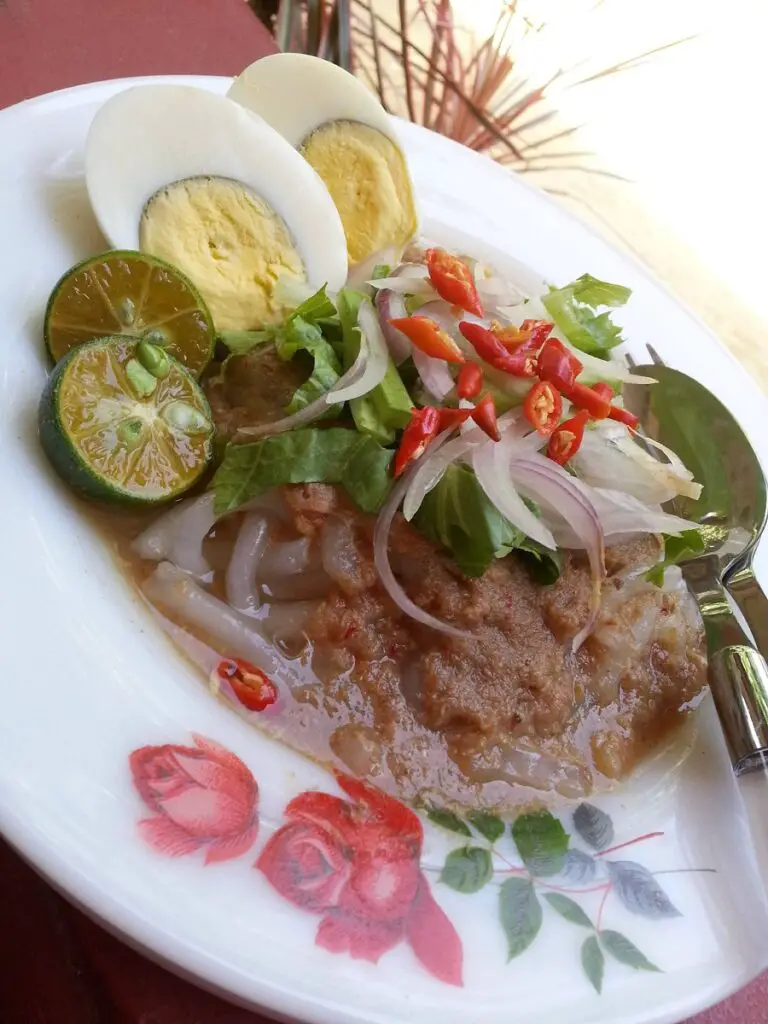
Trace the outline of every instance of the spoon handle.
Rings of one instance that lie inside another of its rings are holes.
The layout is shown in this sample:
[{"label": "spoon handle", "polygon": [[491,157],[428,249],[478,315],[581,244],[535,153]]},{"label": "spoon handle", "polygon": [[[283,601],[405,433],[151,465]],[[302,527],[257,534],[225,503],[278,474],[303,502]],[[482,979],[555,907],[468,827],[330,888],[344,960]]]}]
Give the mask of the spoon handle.
[{"label": "spoon handle", "polygon": [[768,769],[768,664],[746,635],[735,615],[727,592],[719,580],[716,565],[707,559],[700,559],[683,565],[683,574],[697,602],[704,624],[708,650],[710,686],[734,770],[737,775],[760,769]]},{"label": "spoon handle", "polygon": [[768,600],[754,574],[751,561],[748,561],[730,573],[726,574],[725,585],[741,611],[750,629],[758,649],[768,658]]}]

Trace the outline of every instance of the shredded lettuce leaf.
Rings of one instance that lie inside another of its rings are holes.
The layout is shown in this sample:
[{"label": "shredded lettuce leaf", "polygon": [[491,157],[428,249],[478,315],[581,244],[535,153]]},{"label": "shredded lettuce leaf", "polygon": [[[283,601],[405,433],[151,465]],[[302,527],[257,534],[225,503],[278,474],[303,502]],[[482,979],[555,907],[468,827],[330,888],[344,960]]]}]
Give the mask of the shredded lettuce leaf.
[{"label": "shredded lettuce leaf", "polygon": [[663,580],[665,569],[703,553],[705,546],[701,531],[697,529],[684,530],[678,535],[664,535],[664,555],[661,561],[646,572],[645,577],[648,581],[659,587],[663,585]]},{"label": "shredded lettuce leaf", "polygon": [[542,297],[542,302],[550,315],[571,344],[583,352],[606,359],[608,352],[623,341],[620,328],[611,321],[608,309],[619,308],[627,302],[632,291],[624,286],[608,283],[586,274],[560,289],[551,288],[548,294]]},{"label": "shredded lettuce leaf", "polygon": [[[289,318],[275,340],[275,349],[280,358],[287,361],[293,358],[300,352],[307,352],[313,360],[313,368],[310,377],[295,392],[286,409],[287,415],[298,411],[330,390],[337,382],[341,374],[340,362],[332,345],[326,340],[318,326],[295,314]],[[338,415],[340,407],[331,407],[329,414]]]},{"label": "shredded lettuce leaf", "polygon": [[481,577],[495,559],[504,557],[517,549],[527,553],[526,557],[539,575],[540,581],[553,582],[559,577],[561,563],[558,558],[538,547],[500,513],[484,493],[471,469],[465,466],[450,465],[438,483],[425,497],[412,523],[425,535],[451,552],[460,570],[468,577]]},{"label": "shredded lettuce leaf", "polygon": [[[390,357],[385,377],[378,386],[367,394],[350,402],[350,409],[357,428],[361,433],[369,435],[382,445],[393,443],[397,431],[403,429],[410,420],[413,403],[394,363]],[[337,294],[337,307],[342,336],[342,360],[345,370],[351,366],[358,355],[360,343],[360,332],[357,324],[360,304],[366,297],[362,292],[346,288]]]},{"label": "shredded lettuce leaf", "polygon": [[305,428],[263,438],[250,444],[228,445],[224,457],[209,486],[215,495],[214,506],[217,515],[235,511],[257,496],[278,485],[317,482],[342,485],[353,502],[365,513],[378,512],[393,485],[389,469],[394,453],[379,446],[371,437],[343,427],[325,429]]}]

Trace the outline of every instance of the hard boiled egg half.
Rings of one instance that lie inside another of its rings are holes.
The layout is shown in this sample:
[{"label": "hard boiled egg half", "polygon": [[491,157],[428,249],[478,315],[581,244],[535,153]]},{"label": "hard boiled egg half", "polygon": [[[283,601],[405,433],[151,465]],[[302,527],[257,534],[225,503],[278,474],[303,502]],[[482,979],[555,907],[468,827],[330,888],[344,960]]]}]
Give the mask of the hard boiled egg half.
[{"label": "hard boiled egg half", "polygon": [[347,275],[346,241],[341,220],[327,189],[312,167],[273,129],[232,100],[188,85],[136,85],[108,100],[96,114],[87,139],[85,169],[89,197],[100,227],[112,246],[119,249],[139,249],[169,261],[189,276],[206,299],[218,330],[246,330],[282,320],[291,307],[300,288],[315,290],[326,283],[332,292],[343,286]]},{"label": "hard boiled egg half", "polygon": [[280,53],[253,62],[234,82],[227,95],[265,120],[293,146],[298,149],[323,180],[338,209],[345,230],[350,263],[358,264],[387,247],[403,248],[418,232],[418,215],[406,160],[390,121],[383,108],[353,75],[324,60],[304,54]]}]

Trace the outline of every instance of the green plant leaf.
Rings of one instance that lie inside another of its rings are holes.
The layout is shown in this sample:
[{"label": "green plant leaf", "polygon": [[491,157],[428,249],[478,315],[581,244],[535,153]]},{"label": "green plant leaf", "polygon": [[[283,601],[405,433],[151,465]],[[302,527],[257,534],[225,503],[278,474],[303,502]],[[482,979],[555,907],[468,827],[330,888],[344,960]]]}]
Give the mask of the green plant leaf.
[{"label": "green plant leaf", "polygon": [[553,908],[558,913],[567,920],[575,924],[592,929],[593,925],[589,918],[582,908],[572,899],[560,893],[546,893],[544,898]]},{"label": "green plant leaf", "polygon": [[471,831],[467,825],[458,815],[446,809],[442,809],[430,806],[425,809],[428,818],[434,823],[447,830],[464,836],[471,837],[472,835]]},{"label": "green plant leaf", "polygon": [[394,453],[380,447],[373,439],[346,428],[306,428],[266,437],[252,443],[227,446],[223,460],[208,488],[214,491],[216,515],[234,511],[255,497],[278,485],[294,483],[321,482],[341,484],[361,511],[372,513],[378,510],[388,494],[392,484],[389,467]]},{"label": "green plant leaf", "polygon": [[561,822],[548,811],[539,811],[520,815],[512,825],[512,835],[521,858],[532,875],[542,877],[554,875],[562,870],[569,843],[569,838]]},{"label": "green plant leaf", "polygon": [[593,849],[598,850],[605,849],[612,841],[614,837],[614,829],[612,821],[608,814],[591,804],[582,802],[573,813],[573,824],[580,837]]},{"label": "green plant leaf", "polygon": [[486,848],[469,846],[464,848],[452,851],[448,856],[440,876],[440,881],[456,891],[467,894],[478,892],[491,879],[493,872],[490,852]]},{"label": "green plant leaf", "polygon": [[601,307],[616,308],[625,304],[631,294],[631,290],[622,286],[603,282],[587,274],[559,289],[552,288],[541,300],[558,327],[572,345],[584,352],[607,359],[610,349],[622,342],[621,329],[612,322],[608,311],[598,312]]},{"label": "green plant leaf", "polygon": [[507,880],[502,886],[500,892],[500,913],[501,923],[508,942],[508,959],[510,960],[520,955],[531,945],[537,936],[541,927],[543,914],[541,906],[536,895],[533,883],[529,878],[514,877]]},{"label": "green plant leaf", "polygon": [[618,961],[637,970],[643,970],[653,972],[660,972],[660,969],[648,960],[633,943],[622,934],[612,930],[602,930],[600,934],[600,941],[604,949]]},{"label": "green plant leaf", "polygon": [[581,962],[585,973],[598,994],[601,993],[604,974],[605,960],[604,955],[598,943],[597,939],[594,935],[588,937],[581,946]]},{"label": "green plant leaf", "polygon": [[490,842],[493,843],[503,835],[505,830],[505,824],[500,818],[492,814],[481,811],[476,811],[468,815],[468,821],[474,828]]},{"label": "green plant leaf", "polygon": [[[286,323],[275,341],[275,349],[280,358],[287,361],[293,358],[300,352],[306,352],[312,359],[313,367],[310,377],[297,389],[285,410],[288,415],[300,410],[330,390],[338,381],[341,371],[340,363],[332,346],[323,336],[319,327],[314,323],[294,314]],[[328,415],[338,415],[340,407],[329,407]]]},{"label": "green plant leaf", "polygon": [[665,569],[682,561],[695,557],[703,552],[705,548],[703,536],[699,528],[682,531],[678,536],[664,535],[664,555],[662,560],[645,573],[645,579],[657,586],[662,586]]}]

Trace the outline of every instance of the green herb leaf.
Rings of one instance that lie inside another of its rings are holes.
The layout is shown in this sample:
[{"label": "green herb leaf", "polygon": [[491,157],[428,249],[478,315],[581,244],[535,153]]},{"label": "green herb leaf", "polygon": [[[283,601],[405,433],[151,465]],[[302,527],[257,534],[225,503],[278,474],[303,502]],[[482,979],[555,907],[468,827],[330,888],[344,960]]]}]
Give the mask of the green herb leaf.
[{"label": "green herb leaf", "polygon": [[493,874],[490,852],[484,847],[467,847],[462,849],[454,850],[448,855],[439,880],[460,893],[471,894],[477,892],[484,887],[491,878]]},{"label": "green herb leaf", "polygon": [[512,835],[521,858],[532,875],[542,877],[550,876],[556,874],[562,869],[569,842],[569,838],[561,822],[548,811],[539,811],[520,815],[512,825]]},{"label": "green herb leaf", "polygon": [[234,511],[258,495],[277,485],[296,483],[321,482],[343,485],[352,500],[363,512],[374,513],[381,507],[392,486],[389,468],[393,453],[380,447],[372,438],[344,428],[306,428],[264,438],[250,444],[228,445],[223,460],[209,487],[215,494],[215,510],[218,515]]},{"label": "green herb leaf", "polygon": [[[275,349],[280,358],[287,361],[293,358],[300,352],[307,352],[313,360],[313,369],[309,378],[296,391],[286,409],[288,414],[298,411],[326,393],[337,383],[341,373],[340,363],[332,346],[323,336],[318,326],[295,314],[287,321],[275,342]],[[328,415],[338,415],[340,406],[329,407]]]},{"label": "green herb leaf", "polygon": [[503,835],[505,830],[505,825],[503,821],[495,815],[482,811],[475,811],[468,815],[468,821],[474,828],[490,842],[493,843]]},{"label": "green herb leaf", "polygon": [[531,945],[537,936],[541,927],[543,914],[531,879],[514,877],[507,880],[500,889],[500,913],[501,923],[508,942],[508,959],[510,960],[520,955]]},{"label": "green herb leaf", "polygon": [[572,923],[589,928],[593,928],[592,922],[582,908],[574,900],[560,893],[548,893],[543,896],[554,910],[567,920]]},{"label": "green herb leaf", "polygon": [[581,963],[586,975],[598,994],[601,993],[604,974],[605,960],[604,955],[595,936],[590,936],[584,942],[581,948]]},{"label": "green herb leaf", "polygon": [[620,933],[610,930],[602,930],[600,934],[600,941],[604,949],[618,961],[637,970],[643,970],[660,973],[660,969],[648,960],[630,940]]},{"label": "green herb leaf", "polygon": [[451,552],[460,570],[468,577],[481,576],[495,558],[503,557],[525,540],[524,535],[503,517],[485,494],[471,469],[464,466],[450,465],[438,483],[425,497],[413,520],[414,525],[425,535]]},{"label": "green herb leaf", "polygon": [[622,342],[621,330],[611,321],[609,312],[597,312],[601,307],[616,308],[625,305],[632,292],[626,287],[601,281],[587,274],[561,289],[550,289],[549,293],[542,297],[543,304],[567,339],[577,348],[592,355],[607,358],[609,350]]},{"label": "green herb leaf", "polygon": [[453,812],[448,810],[430,806],[425,809],[427,816],[432,822],[449,831],[469,837],[473,834],[465,822]]},{"label": "green herb leaf", "polygon": [[387,278],[391,275],[392,267],[388,264],[378,264],[374,266],[371,277],[371,280],[378,280]]},{"label": "green herb leaf", "polygon": [[518,546],[517,553],[524,563],[532,580],[540,585],[550,585],[556,582],[562,572],[563,566],[563,556],[561,551],[548,549],[526,536]]},{"label": "green herb leaf", "polygon": [[697,556],[703,552],[705,548],[704,540],[701,532],[697,529],[683,530],[679,536],[664,535],[664,555],[662,560],[645,573],[645,577],[648,581],[659,587],[663,584],[664,572],[668,567]]},{"label": "green herb leaf", "polygon": [[329,319],[335,316],[337,312],[336,308],[328,296],[324,284],[318,291],[303,302],[294,310],[292,315],[301,318],[306,321],[313,323],[321,319]]},{"label": "green herb leaf", "polygon": [[218,338],[228,349],[231,355],[242,355],[246,354],[256,347],[274,340],[280,328],[272,327],[267,329],[258,331],[223,331],[218,334]]},{"label": "green herb leaf", "polygon": [[[393,442],[397,431],[404,428],[409,421],[413,407],[411,399],[394,363],[390,357],[385,376],[379,385],[367,394],[350,402],[350,410],[358,430],[371,436],[380,443],[385,445]],[[367,297],[362,293],[345,287],[337,295],[338,311],[342,334],[342,359],[345,370],[352,366],[359,352],[361,337],[358,325],[358,313],[361,302]]]}]

